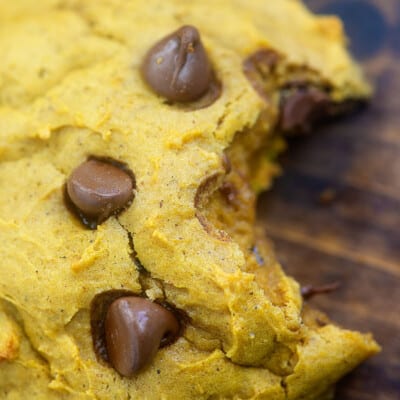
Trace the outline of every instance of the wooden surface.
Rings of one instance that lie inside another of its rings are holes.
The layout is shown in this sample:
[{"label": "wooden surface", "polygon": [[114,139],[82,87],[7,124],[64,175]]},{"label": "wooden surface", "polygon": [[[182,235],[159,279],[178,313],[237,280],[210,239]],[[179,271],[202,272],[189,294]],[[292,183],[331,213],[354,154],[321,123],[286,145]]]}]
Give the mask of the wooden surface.
[{"label": "wooden surface", "polygon": [[276,182],[272,190],[261,197],[259,203],[259,216],[265,224],[267,233],[274,241],[278,256],[285,269],[303,284],[322,284],[340,280],[342,287],[330,295],[321,295],[310,300],[312,304],[327,312],[334,320],[346,327],[372,332],[383,347],[382,353],[369,360],[339,383],[336,396],[336,400],[400,400],[400,0],[307,0],[308,4],[318,12],[337,12],[344,17],[346,28],[352,40],[353,51],[364,66],[369,77],[376,84],[376,94],[369,108],[357,115],[325,127],[312,136],[291,140],[289,150],[283,157],[284,174]]}]

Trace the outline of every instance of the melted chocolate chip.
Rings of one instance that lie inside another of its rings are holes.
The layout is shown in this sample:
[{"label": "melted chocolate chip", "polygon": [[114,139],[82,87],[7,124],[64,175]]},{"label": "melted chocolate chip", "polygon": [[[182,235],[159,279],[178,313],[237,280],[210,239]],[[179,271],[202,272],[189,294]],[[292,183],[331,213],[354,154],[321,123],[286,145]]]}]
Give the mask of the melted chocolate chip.
[{"label": "melted chocolate chip", "polygon": [[280,129],[286,133],[309,133],[312,129],[315,123],[326,117],[331,102],[327,93],[320,89],[314,87],[304,88],[300,88],[294,89],[290,89],[285,93],[284,91],[283,94],[281,104],[281,108]]},{"label": "melted chocolate chip", "polygon": [[134,293],[126,290],[110,290],[108,291],[99,293],[92,300],[90,308],[90,321],[92,338],[94,351],[99,362],[103,361],[107,363],[110,362],[106,348],[105,331],[105,320],[108,309],[113,302],[119,298],[129,296],[134,296]]},{"label": "melted chocolate chip", "polygon": [[92,159],[83,163],[72,172],[67,182],[66,188],[68,198],[75,208],[85,224],[91,227],[96,227],[97,224],[102,222],[111,215],[116,213],[128,205],[133,200],[133,194],[134,182],[131,176],[121,168],[110,163]]},{"label": "melted chocolate chip", "polygon": [[302,297],[306,300],[307,300],[315,296],[315,295],[324,294],[330,293],[336,290],[340,287],[340,282],[334,282],[329,284],[318,286],[314,286],[310,285],[302,287],[301,290]]},{"label": "melted chocolate chip", "polygon": [[178,335],[180,328],[179,322],[172,312],[160,305],[143,298],[130,296],[120,298],[114,301],[109,308],[106,316],[105,325],[105,332],[108,357],[113,367],[123,376],[130,377],[143,368],[153,359],[158,349],[172,342]]},{"label": "melted chocolate chip", "polygon": [[212,80],[210,84],[209,88],[205,94],[201,96],[198,100],[190,102],[184,102],[178,103],[171,101],[167,101],[164,103],[171,105],[184,111],[189,112],[209,107],[211,105],[219,98],[222,92],[222,85],[217,79],[214,73],[212,75]]},{"label": "melted chocolate chip", "polygon": [[243,70],[246,75],[250,78],[252,77],[252,74],[256,73],[264,79],[268,77],[272,69],[278,64],[280,57],[276,52],[270,49],[260,49],[246,58],[243,63]]},{"label": "melted chocolate chip", "polygon": [[260,49],[246,58],[243,63],[243,71],[245,75],[254,88],[263,99],[269,101],[266,85],[273,71],[279,62],[280,56],[274,51],[270,49]]},{"label": "melted chocolate chip", "polygon": [[207,55],[200,38],[198,30],[192,26],[184,26],[179,29],[158,42],[150,49],[145,58],[142,67],[142,73],[145,80],[154,91],[171,101],[184,102],[190,102],[198,99],[207,92],[212,81],[212,70]]},{"label": "melted chocolate chip", "polygon": [[333,120],[339,118],[348,116],[356,113],[361,112],[368,106],[368,100],[360,98],[359,99],[353,98],[355,99],[348,99],[341,102],[331,102],[325,109],[325,113],[323,116],[324,120]]},{"label": "melted chocolate chip", "polygon": [[287,134],[302,134],[309,133],[316,125],[347,116],[363,110],[368,104],[367,100],[362,98],[347,99],[341,102],[335,102],[330,99],[329,94],[330,87],[316,87],[306,82],[289,82],[282,90],[281,97],[279,126],[280,130]]}]

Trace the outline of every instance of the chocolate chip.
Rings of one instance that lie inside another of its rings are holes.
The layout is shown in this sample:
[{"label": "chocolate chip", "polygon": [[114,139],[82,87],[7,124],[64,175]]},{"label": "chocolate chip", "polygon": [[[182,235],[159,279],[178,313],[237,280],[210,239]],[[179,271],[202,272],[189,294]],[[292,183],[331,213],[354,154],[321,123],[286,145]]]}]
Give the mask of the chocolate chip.
[{"label": "chocolate chip", "polygon": [[280,55],[273,50],[269,49],[260,49],[246,58],[243,63],[243,70],[246,75],[256,73],[265,79],[269,76],[272,69],[276,67],[280,59]]},{"label": "chocolate chip", "polygon": [[164,307],[147,299],[132,296],[130,297],[122,297],[112,303],[108,310],[105,322],[105,329],[106,343],[109,360],[114,368],[123,376],[130,377],[143,368],[153,359],[158,349],[172,342],[178,335],[180,328],[178,321],[173,313]]},{"label": "chocolate chip", "polygon": [[114,290],[116,289],[98,293],[92,300],[90,308],[90,320],[91,332],[93,344],[93,348],[99,362],[110,363],[106,347],[105,332],[105,322],[107,311],[112,303],[119,298],[130,296],[134,296],[133,292],[125,290]]},{"label": "chocolate chip", "polygon": [[243,71],[249,81],[261,97],[267,101],[269,101],[268,94],[268,83],[276,66],[281,58],[279,54],[270,49],[260,49],[246,58],[243,62]]},{"label": "chocolate chip", "polygon": [[301,288],[301,292],[302,296],[305,300],[307,300],[319,294],[325,294],[330,293],[336,290],[340,287],[340,282],[334,282],[329,284],[318,286],[309,285]]},{"label": "chocolate chip", "polygon": [[150,49],[145,57],[142,67],[142,73],[145,80],[154,91],[171,101],[184,102],[188,102],[196,100],[206,93],[209,88],[212,81],[212,70],[205,50],[201,41],[199,32],[194,26],[184,26],[179,29],[158,42]]},{"label": "chocolate chip", "polygon": [[339,102],[332,102],[325,108],[325,112],[322,117],[327,120],[332,120],[343,117],[356,114],[356,113],[361,112],[368,106],[368,100],[364,98],[352,98],[354,99],[349,99]]},{"label": "chocolate chip", "polygon": [[327,93],[318,88],[311,87],[290,89],[286,93],[284,90],[281,102],[281,106],[280,129],[286,133],[309,133],[312,129],[313,125],[320,120],[326,117],[327,110],[331,102]]},{"label": "chocolate chip", "polygon": [[111,215],[119,211],[128,205],[133,200],[133,194],[134,182],[131,176],[122,169],[110,163],[92,159],[83,163],[73,171],[68,180],[66,186],[68,198],[76,208],[80,215],[90,221],[94,221],[97,224],[102,222]]},{"label": "chocolate chip", "polygon": [[184,102],[178,103],[171,101],[166,101],[165,103],[173,106],[178,109],[188,112],[194,111],[208,107],[218,100],[222,92],[222,85],[217,79],[213,72],[211,82],[209,87],[206,93],[199,98],[198,100],[190,102]]}]

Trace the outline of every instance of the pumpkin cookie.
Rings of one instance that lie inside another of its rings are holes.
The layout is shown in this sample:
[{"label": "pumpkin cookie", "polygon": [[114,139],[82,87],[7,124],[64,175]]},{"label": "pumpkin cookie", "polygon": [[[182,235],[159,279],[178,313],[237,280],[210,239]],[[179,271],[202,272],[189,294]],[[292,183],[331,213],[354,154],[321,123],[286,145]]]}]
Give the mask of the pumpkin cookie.
[{"label": "pumpkin cookie", "polygon": [[275,158],[284,148],[283,135],[308,132],[320,121],[350,111],[370,96],[371,90],[345,48],[345,39],[340,21],[333,17],[315,17],[296,0],[267,1],[95,0],[20,0],[16,2],[0,0],[0,232],[1,243],[0,294],[0,398],[5,399],[316,399],[331,398],[333,383],[379,349],[371,336],[338,328],[320,313],[305,306],[298,284],[284,273],[267,242],[254,226],[256,193],[268,187],[279,170]]}]

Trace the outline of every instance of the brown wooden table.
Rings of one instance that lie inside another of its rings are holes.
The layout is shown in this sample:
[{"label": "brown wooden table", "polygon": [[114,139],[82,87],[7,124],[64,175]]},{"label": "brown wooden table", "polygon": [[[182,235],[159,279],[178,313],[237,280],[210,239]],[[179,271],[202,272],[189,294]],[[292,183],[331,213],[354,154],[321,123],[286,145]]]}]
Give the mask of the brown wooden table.
[{"label": "brown wooden table", "polygon": [[279,258],[285,269],[303,284],[321,284],[339,281],[343,284],[337,292],[312,298],[311,303],[325,311],[339,324],[364,331],[372,331],[383,348],[382,353],[369,360],[338,384],[336,400],[400,400],[400,0],[306,0],[311,8],[320,13],[337,13],[343,17],[354,54],[363,64],[368,76],[376,85],[376,93],[369,108],[361,113],[320,129],[314,135],[290,140],[289,150],[282,158],[284,172],[271,191],[261,196],[259,203],[259,217],[265,223],[267,235],[273,239]]}]

